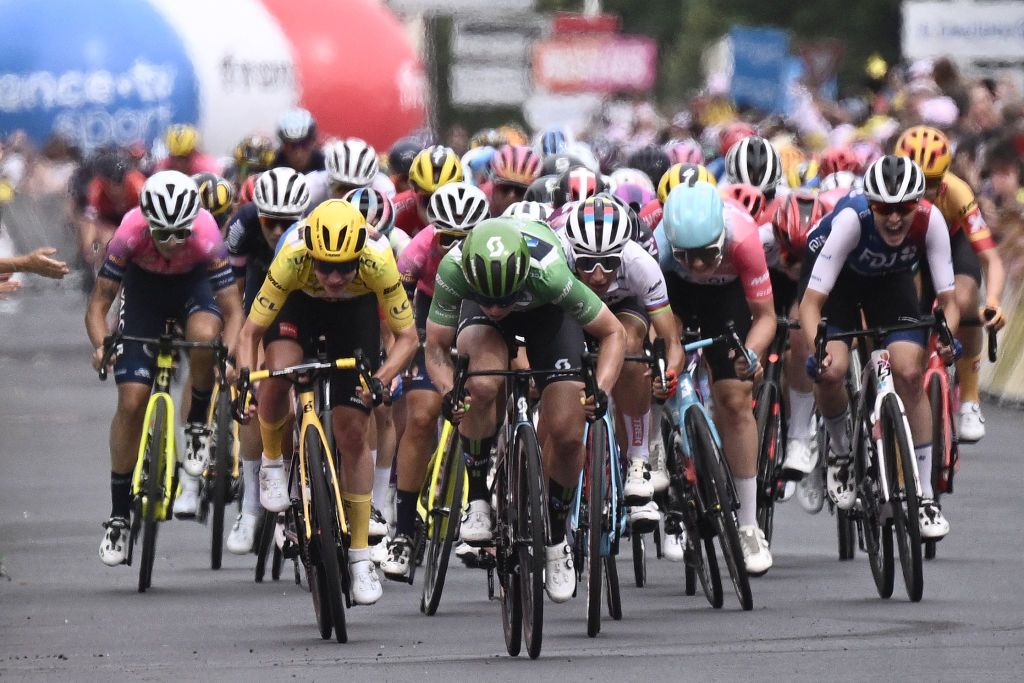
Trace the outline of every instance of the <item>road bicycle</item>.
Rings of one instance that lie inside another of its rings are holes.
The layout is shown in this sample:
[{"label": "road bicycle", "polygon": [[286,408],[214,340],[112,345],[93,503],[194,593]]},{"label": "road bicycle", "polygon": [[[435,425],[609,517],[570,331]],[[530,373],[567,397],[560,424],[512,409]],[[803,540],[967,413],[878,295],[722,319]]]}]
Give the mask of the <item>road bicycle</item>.
[{"label": "road bicycle", "polygon": [[922,543],[919,524],[920,482],[915,453],[903,404],[895,390],[888,351],[883,346],[886,336],[895,332],[931,328],[937,324],[933,317],[899,324],[845,332],[829,333],[827,319],[822,319],[816,332],[815,355],[817,370],[821,373],[827,341],[860,339],[872,341],[872,350],[861,372],[860,383],[852,404],[852,475],[856,481],[857,501],[846,517],[855,523],[860,546],[867,554],[878,594],[883,598],[891,597],[894,586],[894,562],[893,539],[895,535],[904,582],[911,601],[920,601],[923,594]]},{"label": "road bicycle", "polygon": [[[281,550],[283,558],[298,558],[303,566],[312,597],[316,620],[322,639],[330,639],[333,630],[337,643],[347,642],[345,609],[351,605],[347,542],[349,533],[342,502],[337,453],[333,440],[330,401],[330,373],[338,369],[356,371],[364,388],[371,387],[370,369],[358,349],[352,357],[329,360],[323,351],[315,359],[277,370],[242,371],[235,411],[241,413],[241,403],[247,399],[251,383],[268,378],[282,378],[294,385],[297,444],[289,472],[288,485],[292,494],[291,505],[285,513],[285,541]],[[373,395],[374,404],[379,404],[386,397]]]},{"label": "road bicycle", "polygon": [[[736,514],[739,504],[728,465],[723,455],[720,437],[693,378],[703,359],[698,351],[723,342],[753,360],[739,338],[733,325],[729,323],[726,334],[684,343],[684,350],[687,355],[687,365],[678,378],[677,392],[665,404],[661,426],[670,481],[666,519],[666,534],[682,527],[685,532],[685,593],[694,596],[698,580],[712,608],[722,608],[723,592],[714,543],[716,539],[742,610],[752,610],[753,601],[739,537]],[[656,339],[654,352],[657,374],[664,385],[666,368],[664,343]]]},{"label": "road bicycle", "polygon": [[159,522],[170,520],[178,485],[178,462],[175,439],[175,405],[170,389],[175,362],[175,352],[181,350],[208,349],[214,351],[222,378],[226,373],[227,350],[219,339],[212,342],[196,342],[182,340],[176,319],[167,319],[162,334],[156,339],[123,334],[119,332],[104,339],[104,353],[98,372],[99,378],[105,381],[111,361],[123,348],[124,343],[145,344],[156,351],[156,375],[143,418],[143,428],[131,485],[132,511],[126,564],[133,565],[135,545],[141,540],[141,554],[139,569],[138,592],[145,592],[151,585]]}]

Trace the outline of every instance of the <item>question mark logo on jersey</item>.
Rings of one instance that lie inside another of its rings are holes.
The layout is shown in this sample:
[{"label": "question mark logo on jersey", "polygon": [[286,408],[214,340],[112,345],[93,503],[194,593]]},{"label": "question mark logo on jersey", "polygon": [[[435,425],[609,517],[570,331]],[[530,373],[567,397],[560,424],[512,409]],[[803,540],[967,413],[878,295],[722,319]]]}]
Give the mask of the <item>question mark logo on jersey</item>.
[{"label": "question mark logo on jersey", "polygon": [[499,235],[495,235],[488,239],[486,244],[490,257],[496,259],[507,255],[507,251]]}]

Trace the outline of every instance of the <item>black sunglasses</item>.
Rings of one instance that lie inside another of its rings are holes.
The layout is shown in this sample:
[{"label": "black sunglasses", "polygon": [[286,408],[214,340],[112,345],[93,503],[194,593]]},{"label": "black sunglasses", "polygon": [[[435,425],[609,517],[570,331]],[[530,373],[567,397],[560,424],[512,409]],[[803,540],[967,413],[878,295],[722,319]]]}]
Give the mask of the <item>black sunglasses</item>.
[{"label": "black sunglasses", "polygon": [[690,264],[694,261],[699,260],[704,264],[711,264],[721,257],[722,251],[718,245],[689,249],[673,249],[673,257],[678,261]]},{"label": "black sunglasses", "polygon": [[191,228],[181,228],[173,229],[164,228],[160,229],[151,229],[151,235],[156,242],[165,243],[173,241],[176,242],[184,242],[191,234]]},{"label": "black sunglasses", "polygon": [[359,258],[353,260],[340,262],[330,262],[314,259],[313,261],[314,269],[321,274],[328,275],[335,272],[345,275],[356,271],[359,266]]},{"label": "black sunglasses", "polygon": [[495,307],[505,308],[510,306],[517,302],[519,298],[519,293],[517,292],[501,298],[493,298],[480,295],[476,297],[477,303],[482,307],[490,308]]},{"label": "black sunglasses", "polygon": [[618,270],[622,263],[622,259],[621,255],[615,254],[601,256],[589,255],[575,255],[575,266],[577,271],[589,274],[594,272],[597,268],[601,268],[605,273],[613,273]]},{"label": "black sunglasses", "polygon": [[443,249],[450,249],[461,241],[465,237],[462,234],[439,231],[438,232],[439,247]]}]

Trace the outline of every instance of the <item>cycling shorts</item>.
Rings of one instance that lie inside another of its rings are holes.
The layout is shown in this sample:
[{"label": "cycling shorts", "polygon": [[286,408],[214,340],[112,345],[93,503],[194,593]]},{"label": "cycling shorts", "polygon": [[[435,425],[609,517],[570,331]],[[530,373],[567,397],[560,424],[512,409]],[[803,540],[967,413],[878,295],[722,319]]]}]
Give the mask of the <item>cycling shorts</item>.
[{"label": "cycling shorts", "polygon": [[[185,274],[158,274],[147,271],[134,264],[128,264],[122,280],[122,296],[118,329],[126,335],[157,338],[164,332],[166,319],[175,319],[184,328],[188,318],[196,313],[205,311],[222,318],[221,312],[215,301],[209,277],[209,271],[205,265]],[[148,346],[124,341],[114,364],[114,377],[117,384],[131,382],[152,385],[156,366],[156,350]]]},{"label": "cycling shorts", "polygon": [[[979,287],[982,282],[982,272],[979,259],[964,231],[961,230],[951,236],[951,252],[954,275],[966,275],[973,279]],[[935,292],[926,260],[921,267],[921,311],[926,314],[930,313],[935,297]]]},{"label": "cycling shorts", "polygon": [[[685,326],[695,320],[703,337],[716,336],[725,333],[728,321],[732,321],[741,340],[745,340],[751,328],[752,318],[741,280],[737,279],[725,284],[698,284],[684,280],[673,273],[669,273],[665,276],[670,304],[674,314],[680,318]],[[711,373],[713,382],[725,379],[738,379],[733,361],[729,356],[731,349],[727,344],[718,344],[704,349],[704,355]]]},{"label": "cycling shorts", "polygon": [[[324,335],[326,342],[326,353],[330,359],[351,357],[357,349],[361,350],[365,361],[374,372],[380,365],[380,324],[376,296],[372,293],[345,300],[329,300],[313,297],[301,291],[296,291],[289,294],[279,314],[264,334],[263,341],[266,348],[273,342],[287,340],[299,344],[306,358],[317,356],[319,336]],[[349,406],[368,413],[369,409],[358,396],[357,389],[360,385],[357,373],[352,370],[335,370],[330,373],[329,407]]]},{"label": "cycling shorts", "polygon": [[645,330],[649,329],[650,323],[650,317],[643,305],[637,297],[631,296],[623,299],[608,306],[609,310],[617,317],[627,316],[637,319],[643,326]]},{"label": "cycling shorts", "polygon": [[769,274],[773,293],[775,310],[777,315],[788,317],[793,305],[797,300],[797,294],[799,287],[799,283],[780,270],[773,268],[769,268]]},{"label": "cycling shorts", "polygon": [[[425,359],[424,348],[419,346],[407,374],[403,375],[403,393],[419,390],[437,391],[427,372]],[[426,323],[432,298],[417,289],[413,298],[415,326],[418,331],[425,330]]]},{"label": "cycling shorts", "polygon": [[[536,386],[540,392],[549,384],[561,381],[582,381],[577,370],[581,367],[584,348],[584,333],[582,327],[559,307],[553,304],[546,304],[530,310],[512,313],[500,320],[493,320],[484,314],[478,304],[466,299],[462,304],[457,335],[470,326],[485,325],[497,330],[507,344],[510,359],[515,356],[517,345],[517,337],[524,339],[527,357],[531,368],[539,370],[552,369],[549,373],[533,376]],[[559,372],[575,368],[577,372],[569,373]]]}]

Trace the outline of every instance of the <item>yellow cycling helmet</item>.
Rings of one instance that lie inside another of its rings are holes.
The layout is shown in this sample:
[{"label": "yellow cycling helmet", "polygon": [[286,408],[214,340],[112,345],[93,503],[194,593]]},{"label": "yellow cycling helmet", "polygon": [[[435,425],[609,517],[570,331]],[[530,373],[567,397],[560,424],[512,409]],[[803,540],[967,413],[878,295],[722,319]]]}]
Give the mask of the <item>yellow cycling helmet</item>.
[{"label": "yellow cycling helmet", "polygon": [[806,187],[808,183],[818,176],[819,166],[818,161],[812,159],[810,160],[801,162],[790,168],[786,175],[788,184],[790,188],[797,188]]},{"label": "yellow cycling helmet", "polygon": [[914,126],[903,132],[898,139],[895,146],[895,155],[909,157],[919,165],[926,178],[930,180],[940,179],[948,169],[951,163],[951,148],[948,138],[939,130],[931,127],[923,126]]},{"label": "yellow cycling helmet", "polygon": [[185,157],[190,155],[197,150],[199,139],[199,134],[197,130],[194,126],[186,124],[175,124],[168,127],[165,136],[165,145],[170,156],[177,157]]},{"label": "yellow cycling helmet", "polygon": [[425,193],[431,193],[444,184],[463,180],[463,171],[460,158],[451,148],[440,145],[436,145],[426,148],[417,154],[412,163],[409,173],[409,180],[413,187]]},{"label": "yellow cycling helmet", "polygon": [[317,206],[305,220],[303,229],[305,242],[308,252],[315,260],[335,263],[354,261],[360,257],[368,238],[368,232],[365,218],[359,210],[349,202],[339,199],[328,199]]},{"label": "yellow cycling helmet", "polygon": [[698,181],[706,182],[717,187],[717,181],[704,165],[679,163],[672,166],[663,174],[659,182],[657,190],[659,201],[664,204],[671,190],[680,184],[692,187]]},{"label": "yellow cycling helmet", "polygon": [[781,162],[783,174],[788,175],[794,168],[798,166],[806,160],[806,156],[800,148],[791,143],[785,143],[778,146],[777,149]]},{"label": "yellow cycling helmet", "polygon": [[234,188],[229,181],[212,173],[204,172],[192,175],[192,179],[197,185],[202,206],[217,218],[224,215],[232,208],[235,195]]}]

